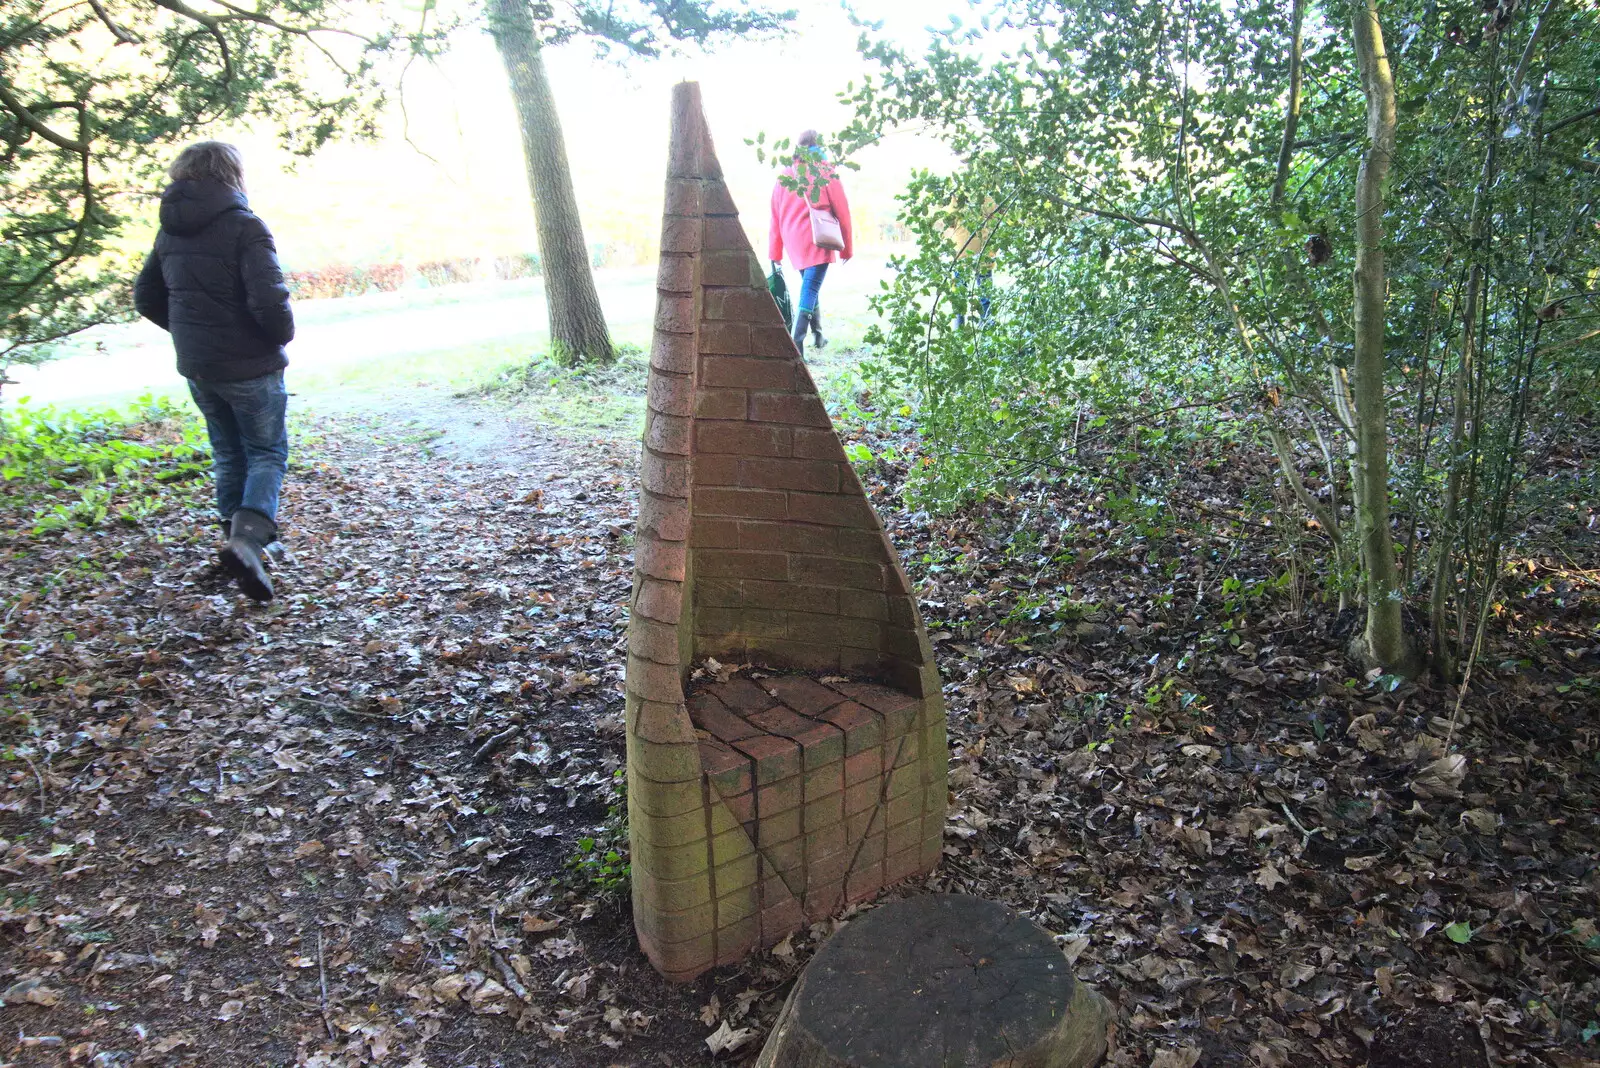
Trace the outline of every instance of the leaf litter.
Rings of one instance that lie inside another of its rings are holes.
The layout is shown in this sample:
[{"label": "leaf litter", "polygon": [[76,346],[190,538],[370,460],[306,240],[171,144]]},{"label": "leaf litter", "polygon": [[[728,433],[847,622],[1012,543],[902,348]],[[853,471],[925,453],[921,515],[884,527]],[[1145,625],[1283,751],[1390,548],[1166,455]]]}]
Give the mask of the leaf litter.
[{"label": "leaf litter", "polygon": [[[660,981],[635,947],[625,897],[572,879],[565,860],[604,831],[623,760],[621,674],[631,564],[634,446],[552,438],[490,464],[453,460],[328,424],[302,446],[287,494],[294,558],[278,565],[282,599],[264,610],[238,599],[212,569],[204,509],[178,501],[142,524],[36,535],[0,528],[7,588],[22,591],[0,630],[9,765],[0,797],[0,997],[11,1025],[0,1054],[15,1064],[610,1065],[749,1063],[804,962],[849,915],[685,986]],[[1436,1011],[1466,1025],[1503,1064],[1582,1064],[1600,1008],[1594,700],[1600,678],[1594,574],[1539,558],[1446,750],[1456,691],[1425,681],[1392,685],[1362,675],[1342,657],[1350,618],[1275,594],[1228,599],[1221,570],[1259,584],[1279,572],[1273,538],[1180,511],[1166,537],[1143,539],[1098,499],[1053,484],[940,518],[904,506],[904,465],[879,464],[864,477],[918,585],[946,685],[951,727],[951,803],[944,862],[932,877],[894,892],[972,892],[1011,904],[1052,932],[1079,976],[1109,994],[1120,1014],[1113,1065],[1361,1064],[1392,1021]],[[1245,491],[1218,475],[1198,496],[1237,501]]]}]

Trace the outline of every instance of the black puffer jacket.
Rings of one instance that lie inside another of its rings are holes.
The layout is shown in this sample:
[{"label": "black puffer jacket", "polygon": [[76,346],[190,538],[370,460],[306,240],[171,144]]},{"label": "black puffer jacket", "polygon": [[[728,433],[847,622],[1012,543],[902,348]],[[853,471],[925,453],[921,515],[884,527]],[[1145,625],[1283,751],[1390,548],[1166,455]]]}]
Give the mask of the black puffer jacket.
[{"label": "black puffer jacket", "polygon": [[161,229],[133,290],[137,312],[171,333],[180,373],[188,378],[211,381],[240,381],[283,369],[289,363],[283,348],[295,335],[288,293],[276,255],[273,239],[265,224],[249,210],[244,194],[207,179],[174,181],[163,194],[160,212]]}]

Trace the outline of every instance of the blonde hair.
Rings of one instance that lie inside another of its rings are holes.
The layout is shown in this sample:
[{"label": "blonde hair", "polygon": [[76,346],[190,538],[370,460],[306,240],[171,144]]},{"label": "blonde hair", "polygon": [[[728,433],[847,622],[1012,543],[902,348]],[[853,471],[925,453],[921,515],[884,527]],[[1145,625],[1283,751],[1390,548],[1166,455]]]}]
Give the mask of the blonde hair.
[{"label": "blonde hair", "polygon": [[242,156],[236,147],[227,143],[212,140],[194,143],[184,148],[168,169],[168,175],[173,180],[209,180],[216,181],[241,193],[245,191]]}]

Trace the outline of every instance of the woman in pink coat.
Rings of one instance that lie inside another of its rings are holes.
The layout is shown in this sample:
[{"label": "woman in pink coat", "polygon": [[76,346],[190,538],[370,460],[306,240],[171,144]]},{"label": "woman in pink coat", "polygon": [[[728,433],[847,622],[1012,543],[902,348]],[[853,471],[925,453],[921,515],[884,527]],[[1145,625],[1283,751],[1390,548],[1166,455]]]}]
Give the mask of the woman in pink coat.
[{"label": "woman in pink coat", "polygon": [[[826,341],[822,333],[819,306],[820,287],[829,264],[838,256],[847,262],[853,255],[853,234],[848,202],[842,185],[818,142],[816,130],[806,130],[799,136],[794,162],[784,170],[784,176],[793,179],[802,160],[811,164],[808,198],[787,189],[781,178],[775,185],[771,199],[769,256],[776,268],[787,247],[791,264],[801,273],[802,282],[793,329],[793,340],[803,355],[806,330],[811,329],[817,349],[825,347]],[[811,207],[829,210],[839,222],[844,248],[840,253],[820,248],[812,241]]]}]

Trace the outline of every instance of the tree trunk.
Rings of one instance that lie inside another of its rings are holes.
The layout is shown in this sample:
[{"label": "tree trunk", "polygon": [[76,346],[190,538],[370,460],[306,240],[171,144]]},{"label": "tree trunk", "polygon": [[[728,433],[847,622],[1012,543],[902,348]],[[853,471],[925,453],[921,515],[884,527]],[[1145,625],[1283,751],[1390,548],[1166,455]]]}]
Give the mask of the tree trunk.
[{"label": "tree trunk", "polygon": [[1467,429],[1471,382],[1476,371],[1478,341],[1477,330],[1485,268],[1488,201],[1495,174],[1498,142],[1496,127],[1499,34],[1491,42],[1484,135],[1485,155],[1480,179],[1474,195],[1469,226],[1469,246],[1472,257],[1463,310],[1459,360],[1453,384],[1453,418],[1448,448],[1443,520],[1434,545],[1435,569],[1430,604],[1433,665],[1443,679],[1454,680],[1458,668],[1457,645],[1466,635],[1453,635],[1448,624],[1449,607],[1454,596],[1458,571],[1455,549],[1461,534],[1462,473],[1469,460]]},{"label": "tree trunk", "polygon": [[1352,381],[1357,443],[1356,503],[1367,601],[1367,618],[1361,653],[1372,662],[1387,669],[1409,668],[1410,650],[1402,623],[1400,586],[1390,527],[1385,379],[1386,283],[1383,249],[1384,181],[1392,161],[1396,142],[1396,101],[1393,77],[1374,0],[1358,0],[1354,12],[1354,36],[1367,104],[1369,143],[1359,168],[1356,191],[1357,245],[1353,288],[1355,335]]},{"label": "tree trunk", "polygon": [[535,212],[550,331],[552,352],[563,362],[610,361],[614,353],[590,267],[559,119],[526,0],[488,0],[489,27],[509,77],[518,114],[527,175]]}]

